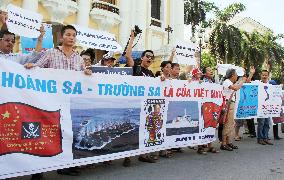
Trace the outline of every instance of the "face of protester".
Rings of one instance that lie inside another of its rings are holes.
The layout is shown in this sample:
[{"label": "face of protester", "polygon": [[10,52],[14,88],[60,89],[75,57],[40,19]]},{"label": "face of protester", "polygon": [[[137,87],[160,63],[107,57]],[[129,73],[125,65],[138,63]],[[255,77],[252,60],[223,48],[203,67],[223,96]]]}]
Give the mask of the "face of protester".
[{"label": "face of protester", "polygon": [[169,63],[164,67],[163,67],[162,71],[165,76],[166,76],[170,75],[171,69],[171,64]]},{"label": "face of protester", "polygon": [[141,63],[142,67],[147,68],[145,69],[149,68],[149,66],[153,63],[154,59],[154,55],[150,52],[146,52],[145,55],[140,59],[142,60]]},{"label": "face of protester", "polygon": [[238,77],[238,76],[236,72],[235,71],[231,78],[232,82],[235,83],[237,81]]},{"label": "face of protester", "polygon": [[6,54],[8,54],[12,52],[13,50],[13,49],[15,42],[15,36],[11,34],[4,34],[2,39],[1,37],[0,40],[0,51],[1,51]]},{"label": "face of protester", "polygon": [[83,61],[84,59],[85,66],[91,66],[92,65],[91,58],[90,56],[86,55],[82,55]]},{"label": "face of protester", "polygon": [[214,74],[213,70],[209,67],[207,67],[206,70],[205,76],[210,79],[212,79],[214,75]]},{"label": "face of protester", "polygon": [[113,67],[114,65],[114,61],[112,59],[108,59],[103,61],[103,66]]},{"label": "face of protester", "polygon": [[71,46],[72,48],[75,44],[76,40],[76,31],[72,29],[66,29],[62,37],[62,45],[67,46]]},{"label": "face of protester", "polygon": [[261,78],[262,82],[267,83],[268,82],[269,74],[269,73],[264,71],[264,72],[261,73]]},{"label": "face of protester", "polygon": [[180,72],[180,67],[178,66],[174,66],[172,69],[171,74],[172,76],[177,77],[179,76]]}]

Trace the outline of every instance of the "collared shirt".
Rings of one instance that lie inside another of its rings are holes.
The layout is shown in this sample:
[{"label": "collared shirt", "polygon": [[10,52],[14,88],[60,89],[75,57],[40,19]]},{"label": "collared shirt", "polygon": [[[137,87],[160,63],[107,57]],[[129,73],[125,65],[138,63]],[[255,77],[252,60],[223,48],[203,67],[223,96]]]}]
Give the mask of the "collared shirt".
[{"label": "collared shirt", "polygon": [[59,69],[72,70],[81,71],[85,69],[84,62],[83,58],[76,52],[74,50],[73,53],[69,56],[71,57],[67,57],[60,47],[57,47],[46,51],[46,53],[35,63],[35,67],[36,66],[44,68],[50,68]]},{"label": "collared shirt", "polygon": [[234,102],[235,98],[234,96],[236,95],[233,95],[232,99],[231,97],[232,95],[235,91],[229,88],[232,84],[233,86],[233,81],[232,83],[230,79],[226,79],[223,83],[224,90],[223,91],[224,95],[226,98],[226,100],[229,100],[231,98]]},{"label": "collared shirt", "polygon": [[215,82],[211,81],[213,80],[206,77],[204,77],[203,80],[203,82],[213,83]]},{"label": "collared shirt", "polygon": [[37,60],[41,57],[43,53],[41,52],[35,52],[35,51],[29,54],[22,54],[12,53],[6,54],[0,51],[0,58],[3,59],[1,58],[5,59],[22,64],[31,63],[36,63]]}]

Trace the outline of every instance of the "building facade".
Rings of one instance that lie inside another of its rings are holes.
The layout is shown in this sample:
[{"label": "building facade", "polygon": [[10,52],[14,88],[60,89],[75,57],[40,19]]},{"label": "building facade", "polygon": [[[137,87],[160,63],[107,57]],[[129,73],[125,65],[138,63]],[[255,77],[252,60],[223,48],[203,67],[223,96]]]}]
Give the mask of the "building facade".
[{"label": "building facade", "polygon": [[[60,24],[76,24],[98,30],[106,31],[116,35],[117,40],[124,49],[130,35],[130,30],[133,29],[134,25],[138,25],[142,32],[141,36],[134,49],[134,51],[140,51],[151,48],[160,59],[165,59],[171,52],[175,39],[184,39],[184,4],[183,0],[0,0],[0,9],[5,9],[8,4],[11,3],[22,8],[42,14],[44,18],[44,22],[48,22],[54,25],[53,29],[54,33],[55,45],[59,35],[58,32]],[[173,32],[169,33],[164,29],[169,26],[172,28]]]}]

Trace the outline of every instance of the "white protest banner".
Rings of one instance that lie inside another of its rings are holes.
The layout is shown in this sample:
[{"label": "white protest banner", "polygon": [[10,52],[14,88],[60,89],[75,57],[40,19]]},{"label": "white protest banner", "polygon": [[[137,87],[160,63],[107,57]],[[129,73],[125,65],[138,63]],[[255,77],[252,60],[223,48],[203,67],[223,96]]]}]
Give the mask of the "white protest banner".
[{"label": "white protest banner", "polygon": [[276,85],[264,84],[258,81],[259,82],[253,82],[248,84],[244,84],[240,90],[236,92],[235,119],[263,118],[274,117],[279,117],[281,112],[281,104],[282,102],[281,95],[282,97],[281,90],[282,87],[280,85]]},{"label": "white protest banner", "polygon": [[7,26],[9,31],[16,34],[24,37],[33,38],[37,38],[40,34],[39,28],[40,29],[43,17],[42,15],[37,13],[20,8],[11,4],[7,6],[8,15]]},{"label": "white protest banner", "polygon": [[82,46],[85,46],[91,48],[109,51],[114,52],[120,52],[122,51],[122,47],[118,44],[115,38],[115,35],[111,34],[107,32],[94,30],[89,28],[83,27],[76,25],[72,25],[76,28],[77,32],[77,39]]},{"label": "white protest banner", "polygon": [[185,65],[197,65],[197,63],[195,57],[196,45],[194,43],[190,43],[178,40],[175,47],[176,49],[176,59],[175,57],[174,62]]},{"label": "white protest banner", "polygon": [[238,76],[242,76],[244,75],[244,71],[242,67],[237,66],[230,64],[217,64],[217,70],[219,75],[223,75],[224,76],[226,75],[226,71],[229,69],[235,69]]},{"label": "white protest banner", "polygon": [[215,133],[223,96],[221,85],[173,80],[167,80],[163,82],[158,78],[126,76],[98,74],[87,76],[82,72],[56,69],[42,69],[38,68],[29,70],[20,65],[1,58],[0,63],[0,92],[1,96],[0,101],[0,162],[5,162],[0,164],[0,179],[42,172],[123,158],[176,147],[183,147],[209,143],[215,140]]}]

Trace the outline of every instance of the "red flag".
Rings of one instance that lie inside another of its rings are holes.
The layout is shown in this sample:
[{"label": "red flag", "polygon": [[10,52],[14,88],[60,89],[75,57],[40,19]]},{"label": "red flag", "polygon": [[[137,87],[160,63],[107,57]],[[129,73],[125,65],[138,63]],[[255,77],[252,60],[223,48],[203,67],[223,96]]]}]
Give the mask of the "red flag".
[{"label": "red flag", "polygon": [[212,127],[216,128],[216,127],[218,123],[218,119],[220,115],[220,111],[221,107],[216,104],[212,102],[204,102],[202,106],[202,113],[204,121],[204,128]]},{"label": "red flag", "polygon": [[6,103],[0,105],[0,155],[8,154],[13,153],[22,153],[45,157],[54,156],[62,152],[62,139],[60,121],[60,110],[56,111],[47,111],[21,103]]}]

